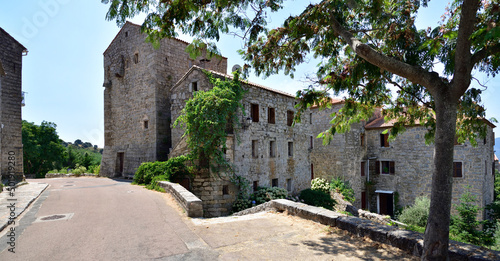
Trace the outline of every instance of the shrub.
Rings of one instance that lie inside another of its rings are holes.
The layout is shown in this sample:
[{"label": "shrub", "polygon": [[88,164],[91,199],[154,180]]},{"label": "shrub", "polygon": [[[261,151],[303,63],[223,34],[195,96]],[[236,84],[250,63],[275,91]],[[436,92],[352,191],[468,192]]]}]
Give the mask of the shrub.
[{"label": "shrub", "polygon": [[408,207],[404,208],[398,218],[399,221],[408,225],[424,227],[426,226],[429,213],[430,203],[430,199],[424,196],[416,198],[414,204]]},{"label": "shrub", "polygon": [[282,188],[276,187],[258,187],[258,190],[253,193],[250,197],[250,201],[255,201],[255,204],[260,204],[276,199],[285,199],[288,195],[288,194],[287,190]]},{"label": "shrub", "polygon": [[330,183],[330,189],[337,192],[343,195],[344,199],[352,203],[354,203],[355,202],[354,191],[351,186],[349,182],[350,181],[345,181],[339,177],[335,178],[334,177]]},{"label": "shrub", "polygon": [[241,198],[239,198],[235,200],[232,207],[232,211],[234,212],[238,212],[249,208],[252,207],[252,201],[249,199]]},{"label": "shrub", "polygon": [[304,203],[315,206],[321,207],[332,210],[336,203],[334,199],[331,198],[329,194],[322,191],[309,189],[306,189],[300,192],[299,198],[304,201]]},{"label": "shrub", "polygon": [[78,177],[83,174],[87,172],[87,171],[86,167],[82,166],[78,166],[78,163],[77,166],[72,172],[76,177]]},{"label": "shrub", "polygon": [[329,194],[330,188],[330,184],[324,179],[320,178],[316,178],[312,180],[311,181],[311,189],[314,190],[321,191],[327,194]]},{"label": "shrub", "polygon": [[99,175],[100,169],[100,165],[93,165],[89,167],[89,172],[96,175]]},{"label": "shrub", "polygon": [[[450,225],[450,233],[456,236],[461,241],[477,245],[484,246],[492,245],[494,242],[494,224],[490,224],[489,222],[475,220],[478,212],[480,211],[479,207],[472,203],[476,201],[476,197],[467,191],[460,196],[460,203],[454,206],[459,215],[452,215]],[[483,231],[477,229],[483,224]]]},{"label": "shrub", "polygon": [[[154,181],[162,180],[169,181],[175,178],[179,178],[189,174],[189,170],[184,163],[189,159],[185,156],[179,156],[163,162],[158,161],[154,162],[146,162],[141,164],[136,172],[134,176],[134,182],[137,184],[143,184],[148,185],[152,183],[154,177],[161,176],[161,178],[158,178]],[[152,187],[156,187],[153,184]]]}]

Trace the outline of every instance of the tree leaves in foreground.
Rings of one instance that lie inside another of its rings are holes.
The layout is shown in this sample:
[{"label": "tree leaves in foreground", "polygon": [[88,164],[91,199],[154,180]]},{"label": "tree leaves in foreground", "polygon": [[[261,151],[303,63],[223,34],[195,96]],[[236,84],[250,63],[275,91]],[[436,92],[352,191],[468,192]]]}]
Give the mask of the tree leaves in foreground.
[{"label": "tree leaves in foreground", "polygon": [[[415,19],[418,12],[424,12],[429,0],[415,1],[405,1],[323,0],[309,5],[298,15],[289,16],[278,28],[268,28],[268,20],[289,1],[277,0],[257,0],[213,1],[177,0],[152,1],[102,0],[111,6],[106,17],[122,25],[126,19],[144,11],[148,15],[142,27],[153,43],[164,37],[177,36],[175,29],[195,37],[194,46],[207,46],[210,51],[217,52],[216,43],[222,34],[231,34],[241,37],[245,44],[245,49],[240,52],[248,63],[243,68],[248,71],[250,67],[258,74],[266,76],[282,72],[293,76],[296,66],[303,63],[310,54],[320,60],[315,81],[309,88],[298,93],[300,99],[298,118],[301,111],[315,104],[328,106],[329,92],[345,95],[345,107],[333,115],[332,126],[322,134],[327,141],[334,133],[349,131],[349,124],[368,118],[376,107],[382,107],[387,119],[394,120],[391,137],[403,132],[405,126],[418,123],[428,128],[427,141],[433,141],[435,146],[431,202],[430,212],[424,239],[423,260],[448,259],[448,232],[451,204],[453,149],[456,132],[460,142],[468,138],[473,145],[477,134],[484,136],[487,130],[481,118],[485,117],[485,110],[481,104],[480,93],[486,88],[471,88],[472,71],[480,71],[494,77],[499,71],[500,65],[500,12],[499,0],[454,0],[443,15],[441,23],[432,28],[416,28]],[[436,61],[445,66],[441,76],[435,69]],[[390,86],[394,86],[396,93],[392,93]]]}]

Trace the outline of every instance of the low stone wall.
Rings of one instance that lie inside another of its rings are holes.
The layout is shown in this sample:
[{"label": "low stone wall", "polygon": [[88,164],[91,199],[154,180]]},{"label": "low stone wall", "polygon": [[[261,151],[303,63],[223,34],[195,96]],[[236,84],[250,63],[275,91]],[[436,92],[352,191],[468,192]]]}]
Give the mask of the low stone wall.
[{"label": "low stone wall", "polygon": [[[79,177],[74,174],[72,173],[67,174],[57,173],[47,173],[45,176],[45,178],[56,178],[73,177]],[[97,175],[90,173],[84,173],[78,176],[89,176],[93,177]]]},{"label": "low stone wall", "polygon": [[[337,212],[284,199],[273,200],[264,204],[234,214],[239,215],[254,213],[265,210],[273,209],[277,211],[284,212],[317,222],[322,224],[340,228],[360,237],[368,237],[373,240],[399,248],[416,256],[421,256],[423,247],[423,234],[416,232],[400,229],[396,227],[383,225],[376,222],[356,217],[345,215]],[[500,260],[500,252],[487,250],[477,246],[454,241],[450,240],[449,251],[450,260]]]},{"label": "low stone wall", "polygon": [[189,217],[203,217],[203,208],[202,201],[192,193],[180,185],[176,183],[172,183],[167,181],[160,181],[158,183],[160,187],[164,188],[166,192],[174,196],[175,198],[184,209]]}]

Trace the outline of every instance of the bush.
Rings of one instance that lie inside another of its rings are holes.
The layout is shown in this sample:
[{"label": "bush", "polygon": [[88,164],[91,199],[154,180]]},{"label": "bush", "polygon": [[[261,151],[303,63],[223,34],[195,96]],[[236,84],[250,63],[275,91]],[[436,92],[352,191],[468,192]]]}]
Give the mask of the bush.
[{"label": "bush", "polygon": [[151,183],[153,182],[154,177],[161,176],[154,181],[162,180],[169,181],[175,178],[179,178],[189,174],[189,170],[184,163],[189,159],[185,156],[177,156],[179,157],[172,158],[164,162],[157,161],[155,162],[146,162],[141,164],[136,172],[134,176],[134,182],[137,184],[152,185],[151,187],[157,186]]},{"label": "bush", "polygon": [[403,209],[401,213],[398,217],[398,221],[399,221],[408,225],[423,227],[426,227],[427,221],[429,214],[430,203],[430,199],[424,196],[421,197],[417,197],[413,205]]},{"label": "bush", "polygon": [[78,177],[83,174],[87,172],[87,171],[86,167],[82,166],[78,166],[78,163],[77,166],[72,172],[76,177]]},{"label": "bush", "polygon": [[330,184],[324,179],[320,178],[316,178],[312,180],[311,181],[311,189],[314,190],[321,191],[327,194],[329,194],[330,188]]},{"label": "bush", "polygon": [[322,191],[309,189],[306,189],[300,192],[299,198],[304,201],[304,203],[315,206],[321,207],[332,210],[336,203],[334,199],[331,198],[329,194]]},{"label": "bush", "polygon": [[351,186],[349,182],[350,181],[345,181],[339,177],[335,178],[334,177],[330,183],[330,189],[342,195],[343,195],[344,199],[352,203],[354,203],[355,202],[354,191]]},{"label": "bush", "polygon": [[89,172],[98,176],[100,171],[100,165],[93,165],[89,167]]},{"label": "bush", "polygon": [[283,199],[287,198],[288,194],[287,190],[282,188],[276,187],[258,187],[258,190],[251,195],[250,198],[251,201],[255,201],[255,204],[260,204],[276,199]]},{"label": "bush", "polygon": [[[495,233],[494,225],[487,221],[477,221],[476,216],[479,211],[479,207],[472,203],[476,201],[476,197],[467,191],[460,196],[460,203],[454,206],[459,215],[452,215],[450,225],[450,233],[456,236],[461,241],[481,246],[488,246],[494,244],[494,231]],[[483,231],[477,229],[483,224]]]},{"label": "bush", "polygon": [[241,198],[239,198],[235,200],[232,207],[232,211],[234,212],[238,212],[249,208],[252,207],[252,201],[249,199]]}]

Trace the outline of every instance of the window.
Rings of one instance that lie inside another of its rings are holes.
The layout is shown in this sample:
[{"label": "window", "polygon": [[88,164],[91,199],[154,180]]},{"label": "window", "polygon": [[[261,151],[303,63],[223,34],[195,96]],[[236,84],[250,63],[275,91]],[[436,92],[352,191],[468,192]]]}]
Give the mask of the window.
[{"label": "window", "polygon": [[148,129],[149,127],[149,121],[148,120],[144,120],[143,125],[144,129]]},{"label": "window", "polygon": [[312,124],[312,113],[310,113],[309,116],[309,123]]},{"label": "window", "polygon": [[288,155],[289,157],[293,157],[293,142],[288,142]]},{"label": "window", "polygon": [[259,122],[259,105],[257,104],[251,104],[251,113],[250,111],[251,117],[253,122]]},{"label": "window", "polygon": [[273,124],[275,124],[275,108],[268,108],[268,123]]},{"label": "window", "polygon": [[128,37],[128,32],[129,31],[125,32],[125,37]]},{"label": "window", "polygon": [[258,181],[253,181],[253,190],[255,193],[258,189]]},{"label": "window", "polygon": [[315,179],[314,178],[314,167],[312,163],[311,164],[310,168],[311,166],[310,170],[311,168],[311,180]]},{"label": "window", "polygon": [[272,187],[278,187],[278,179],[276,178],[277,179],[272,179]]},{"label": "window", "polygon": [[453,177],[463,177],[463,175],[462,162],[453,162]]},{"label": "window", "polygon": [[135,53],[134,56],[134,62],[136,65],[139,61],[138,53]]},{"label": "window", "polygon": [[292,190],[292,180],[290,179],[288,179],[286,180],[287,184],[287,191],[291,192]]},{"label": "window", "polygon": [[365,146],[365,134],[363,133],[361,134],[360,135],[360,142],[361,146]]},{"label": "window", "polygon": [[366,174],[365,169],[365,162],[361,162],[361,176],[365,176],[365,172]]},{"label": "window", "polygon": [[376,161],[376,173],[379,174],[395,174],[395,162],[393,161]]},{"label": "window", "polygon": [[194,92],[198,91],[198,87],[197,82],[192,82],[191,84],[192,88],[192,92]]},{"label": "window", "polygon": [[269,155],[272,159],[273,158],[276,156],[276,142],[274,141],[270,141],[269,146]]},{"label": "window", "polygon": [[310,136],[310,147],[308,148],[313,149],[313,136]]},{"label": "window", "polygon": [[252,157],[254,158],[258,158],[258,140],[252,140]]},{"label": "window", "polygon": [[223,195],[229,195],[229,186],[227,185],[223,185],[222,191]]},{"label": "window", "polygon": [[380,141],[381,147],[389,147],[388,136],[390,135],[387,133],[385,134],[380,134]]},{"label": "window", "polygon": [[294,114],[294,112],[289,110],[287,112],[287,124],[288,126],[292,126],[293,122]]}]

